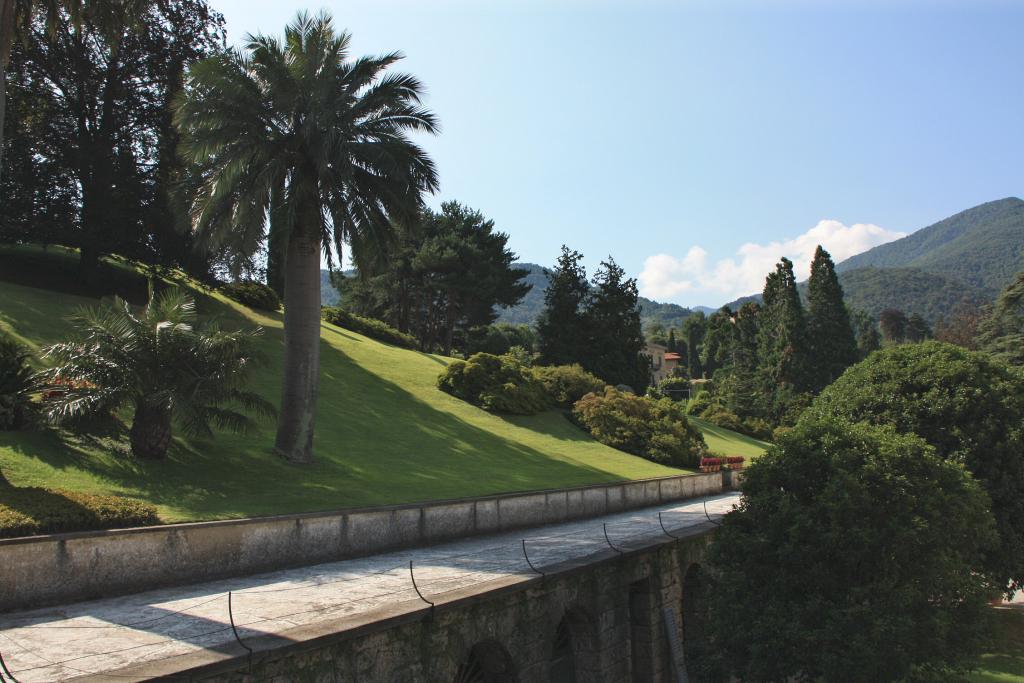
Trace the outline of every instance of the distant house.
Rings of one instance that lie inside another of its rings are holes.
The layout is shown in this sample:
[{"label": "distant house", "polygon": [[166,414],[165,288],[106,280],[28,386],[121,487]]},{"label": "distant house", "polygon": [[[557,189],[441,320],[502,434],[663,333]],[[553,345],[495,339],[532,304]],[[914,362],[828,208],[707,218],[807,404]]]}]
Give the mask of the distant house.
[{"label": "distant house", "polygon": [[678,367],[681,361],[681,356],[677,353],[667,351],[666,347],[662,345],[653,343],[647,343],[645,352],[651,359],[651,383],[655,385],[664,379],[673,375],[674,370]]}]

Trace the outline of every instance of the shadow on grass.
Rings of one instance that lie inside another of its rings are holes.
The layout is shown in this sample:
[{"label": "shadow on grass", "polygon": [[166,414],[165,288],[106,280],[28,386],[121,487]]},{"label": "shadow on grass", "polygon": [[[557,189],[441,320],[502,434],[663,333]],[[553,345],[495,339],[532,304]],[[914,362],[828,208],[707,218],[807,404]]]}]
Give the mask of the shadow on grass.
[{"label": "shadow on grass", "polygon": [[[455,414],[439,410],[398,385],[372,373],[326,342],[321,343],[322,372],[315,443],[316,463],[298,468],[272,454],[273,425],[265,422],[259,434],[243,436],[220,432],[216,439],[203,441],[176,438],[165,461],[139,461],[127,454],[126,437],[77,436],[50,430],[21,436],[0,433],[0,450],[7,449],[17,457],[8,464],[13,475],[31,472],[33,481],[57,479],[62,487],[108,491],[140,498],[161,506],[165,517],[175,520],[221,518],[321,510],[618,481],[624,477],[586,464],[560,459],[467,422]],[[583,442],[591,439],[558,414],[506,422],[565,441]],[[257,375],[252,387],[277,404],[280,390],[281,354],[266,353],[271,363]],[[260,343],[266,351],[281,343],[282,330],[269,328]],[[212,309],[231,308],[213,299]]]},{"label": "shadow on grass", "polygon": [[57,246],[42,247],[34,245],[2,245],[0,249],[0,271],[3,281],[24,286],[95,298],[116,294],[134,304],[144,304],[147,298],[148,287],[146,278],[133,267],[123,264],[119,260],[101,259],[95,282],[87,283],[80,279],[78,268],[78,250]]}]

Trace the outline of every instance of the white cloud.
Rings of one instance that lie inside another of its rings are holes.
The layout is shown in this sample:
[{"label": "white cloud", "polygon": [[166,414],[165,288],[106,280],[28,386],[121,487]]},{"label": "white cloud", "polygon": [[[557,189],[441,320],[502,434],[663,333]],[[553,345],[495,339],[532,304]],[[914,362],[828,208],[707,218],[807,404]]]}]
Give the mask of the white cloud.
[{"label": "white cloud", "polygon": [[681,257],[663,253],[648,257],[638,278],[641,295],[660,301],[685,299],[691,304],[711,302],[721,303],[761,291],[766,276],[783,255],[793,261],[797,280],[807,279],[815,248],[820,244],[829,252],[836,263],[881,244],[901,238],[905,233],[891,231],[873,224],[856,224],[849,226],[835,220],[821,220],[813,228],[792,239],[764,244],[746,243],[739,247],[735,256],[710,263],[707,250],[694,245]]}]

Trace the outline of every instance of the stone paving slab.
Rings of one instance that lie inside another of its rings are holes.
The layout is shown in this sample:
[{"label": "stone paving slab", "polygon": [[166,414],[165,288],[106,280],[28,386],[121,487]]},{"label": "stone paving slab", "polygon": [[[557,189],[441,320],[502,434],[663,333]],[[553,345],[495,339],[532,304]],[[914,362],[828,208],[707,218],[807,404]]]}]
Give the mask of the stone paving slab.
[{"label": "stone paving slab", "polygon": [[367,612],[401,602],[419,599],[410,580],[409,564],[412,560],[417,587],[428,598],[499,579],[533,574],[523,555],[523,539],[534,567],[542,568],[608,551],[608,543],[623,550],[665,536],[657,513],[670,533],[708,523],[704,507],[713,520],[723,516],[741,497],[734,492],[579,521],[545,526],[325,564],[158,590],[120,597],[0,615],[0,655],[20,683],[69,680],[205,650],[216,652],[237,647],[228,611],[230,590],[231,611],[241,640],[279,636],[286,643],[288,630]]}]

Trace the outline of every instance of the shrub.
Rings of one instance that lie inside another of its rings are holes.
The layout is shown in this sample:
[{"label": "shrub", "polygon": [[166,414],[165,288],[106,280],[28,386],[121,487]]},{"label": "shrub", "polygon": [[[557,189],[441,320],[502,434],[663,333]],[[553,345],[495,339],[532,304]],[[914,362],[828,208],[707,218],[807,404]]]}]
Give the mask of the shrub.
[{"label": "shrub", "polygon": [[686,408],[686,414],[691,415],[699,415],[707,410],[714,402],[713,398],[710,392],[705,390],[699,390],[688,402]]},{"label": "shrub", "polygon": [[658,385],[650,390],[651,394],[658,398],[666,398],[679,402],[689,395],[690,381],[684,377],[672,376],[662,380]]},{"label": "shrub", "polygon": [[221,293],[237,302],[255,309],[270,311],[278,311],[281,306],[281,302],[276,292],[266,284],[256,281],[249,280],[229,283],[224,285],[220,288]]},{"label": "shrub", "polygon": [[974,570],[997,542],[984,490],[959,465],[936,458],[933,449],[916,436],[896,434],[894,430],[834,420],[802,424],[747,467],[740,507],[726,516],[708,548],[706,656],[718,659],[723,669],[700,680],[799,681],[867,681],[930,680],[928,666],[939,670],[972,662],[986,631],[987,599],[994,594],[992,581]]},{"label": "shrub", "polygon": [[530,371],[511,357],[482,353],[476,353],[466,361],[456,360],[438,377],[438,387],[443,391],[492,412],[527,415],[541,412],[547,408],[548,402],[544,386]]},{"label": "shrub", "polygon": [[578,364],[557,366],[539,366],[532,369],[535,377],[542,383],[551,402],[555,405],[562,408],[570,408],[580,399],[589,393],[602,391],[606,383],[585,370]]},{"label": "shrub", "polygon": [[793,427],[784,426],[780,426],[772,430],[772,441],[777,442],[789,435],[793,431]]},{"label": "shrub", "polygon": [[324,307],[321,312],[322,319],[329,323],[383,342],[408,349],[415,349],[418,345],[417,339],[411,335],[400,331],[379,320],[355,315],[336,307]]},{"label": "shrub", "polygon": [[41,534],[154,525],[160,523],[155,507],[145,502],[119,496],[91,494],[31,487],[14,487],[0,483],[0,537],[12,537]]},{"label": "shrub", "polygon": [[690,425],[678,404],[666,399],[655,400],[626,393],[607,386],[602,393],[591,393],[580,399],[574,406],[573,417],[599,442],[662,464],[680,467],[695,467],[706,450],[703,435]]},{"label": "shrub", "polygon": [[701,419],[728,430],[739,432],[743,432],[743,424],[740,418],[726,408],[718,404],[714,404],[699,415]]},{"label": "shrub", "polygon": [[965,465],[978,479],[992,498],[992,508],[1001,540],[1000,550],[990,556],[990,568],[996,568],[1006,579],[1024,583],[1024,395],[1024,377],[986,355],[941,342],[929,341],[883,348],[849,369],[819,395],[801,421],[829,418],[891,426],[901,433],[918,435],[935,448],[938,456]]},{"label": "shrub", "polygon": [[30,422],[34,412],[30,394],[34,385],[34,374],[28,364],[29,353],[26,348],[4,333],[0,331],[0,431],[22,428]]},{"label": "shrub", "polygon": [[765,419],[754,417],[749,417],[742,420],[741,428],[740,432],[750,436],[765,441],[770,441],[773,437],[773,430],[771,425]]}]

